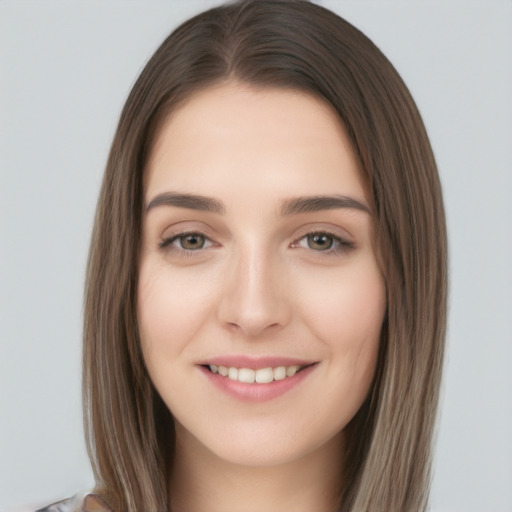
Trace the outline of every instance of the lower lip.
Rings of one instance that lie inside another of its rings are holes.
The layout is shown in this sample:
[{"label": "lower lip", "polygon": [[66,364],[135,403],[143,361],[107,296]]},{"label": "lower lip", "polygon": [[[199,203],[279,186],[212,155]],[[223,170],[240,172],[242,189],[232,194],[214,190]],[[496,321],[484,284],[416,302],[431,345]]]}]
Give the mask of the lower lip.
[{"label": "lower lip", "polygon": [[212,372],[203,366],[198,367],[212,384],[225,393],[240,400],[256,402],[261,402],[274,399],[284,394],[297,386],[309,376],[318,363],[314,363],[295,374],[294,376],[264,384],[239,382]]}]

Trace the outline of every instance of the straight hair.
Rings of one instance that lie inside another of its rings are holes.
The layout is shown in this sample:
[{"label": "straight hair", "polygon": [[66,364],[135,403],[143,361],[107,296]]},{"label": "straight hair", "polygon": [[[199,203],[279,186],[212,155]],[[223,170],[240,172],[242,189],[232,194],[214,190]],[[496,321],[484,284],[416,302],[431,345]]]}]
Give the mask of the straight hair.
[{"label": "straight hair", "polygon": [[144,169],[159,130],[174,108],[199,90],[232,80],[255,87],[295,89],[322,99],[336,112],[345,127],[357,157],[372,203],[376,252],[386,284],[387,310],[382,329],[376,374],[368,398],[346,429],[345,475],[339,486],[339,512],[417,512],[426,510],[430,478],[431,452],[442,366],[446,318],[446,232],[441,190],[436,164],[421,117],[409,91],[391,63],[364,34],[333,12],[304,0],[243,0],[205,11],[179,26],[160,46],[145,66],[124,105],[108,158],[95,219],[86,278],[83,359],[83,405],[87,445],[96,481],[96,490],[118,512],[165,512],[172,509],[172,496],[168,495],[168,481],[174,453],[174,426],[172,416],[151,383],[142,357],[137,321],[137,285],[142,226]]}]

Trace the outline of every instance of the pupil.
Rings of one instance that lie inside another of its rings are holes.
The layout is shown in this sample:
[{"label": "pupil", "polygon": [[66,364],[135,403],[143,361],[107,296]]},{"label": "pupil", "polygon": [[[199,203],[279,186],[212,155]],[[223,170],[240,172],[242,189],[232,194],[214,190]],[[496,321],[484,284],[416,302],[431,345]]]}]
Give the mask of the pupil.
[{"label": "pupil", "polygon": [[184,249],[198,249],[202,248],[205,242],[204,238],[200,235],[187,235],[181,238],[181,244]]},{"label": "pupil", "polygon": [[332,247],[333,242],[332,237],[326,234],[316,234],[310,236],[308,242],[309,247],[313,249],[322,250],[326,250]]}]

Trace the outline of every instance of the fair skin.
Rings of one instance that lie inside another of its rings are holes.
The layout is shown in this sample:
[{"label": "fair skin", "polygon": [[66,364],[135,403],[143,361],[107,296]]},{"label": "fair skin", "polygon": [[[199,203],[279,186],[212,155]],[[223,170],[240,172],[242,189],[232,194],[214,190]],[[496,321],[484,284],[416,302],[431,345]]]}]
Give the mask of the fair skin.
[{"label": "fair skin", "polygon": [[245,512],[332,511],[342,476],[343,431],[368,394],[375,369],[381,327],[386,308],[385,287],[373,250],[371,209],[355,156],[341,123],[329,107],[317,98],[294,91],[227,83],[200,91],[172,112],[155,143],[145,174],[145,212],[139,273],[138,316],[143,356],[153,383],[176,420],[176,453],[170,484],[173,511]]}]

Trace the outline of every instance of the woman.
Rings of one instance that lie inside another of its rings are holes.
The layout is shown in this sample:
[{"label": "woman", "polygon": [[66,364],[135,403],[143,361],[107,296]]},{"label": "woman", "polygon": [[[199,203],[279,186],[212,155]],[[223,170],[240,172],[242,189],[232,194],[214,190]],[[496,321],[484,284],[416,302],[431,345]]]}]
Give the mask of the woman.
[{"label": "woman", "polygon": [[445,325],[446,275],[446,238],[441,193],[435,163],[421,119],[408,91],[391,64],[363,34],[331,12],[305,1],[241,1],[205,12],[182,25],[159,48],[143,70],[125,105],[111,150],[97,212],[87,276],[84,347],[84,407],[90,455],[98,487],[82,503],[83,510],[149,511],[230,510],[420,511],[426,509],[431,441],[438,395]]}]

